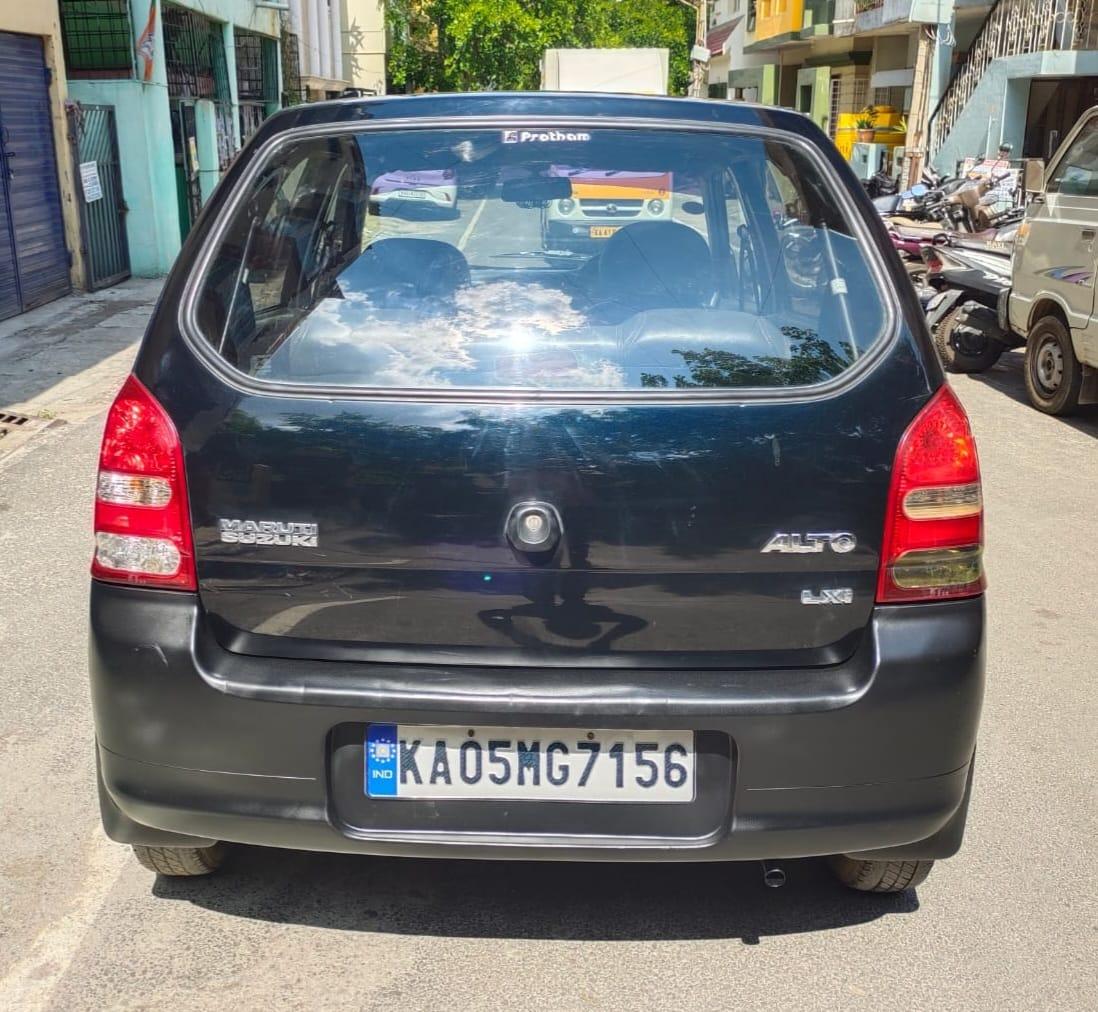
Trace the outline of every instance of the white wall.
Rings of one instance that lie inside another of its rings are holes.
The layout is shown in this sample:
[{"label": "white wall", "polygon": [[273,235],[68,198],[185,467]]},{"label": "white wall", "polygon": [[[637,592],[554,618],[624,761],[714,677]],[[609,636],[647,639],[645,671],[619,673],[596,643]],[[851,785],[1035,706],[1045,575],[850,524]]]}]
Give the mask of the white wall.
[{"label": "white wall", "polygon": [[344,72],[341,0],[290,0],[291,10],[291,21],[300,38],[300,69],[303,77],[320,79],[334,86],[348,83]]}]

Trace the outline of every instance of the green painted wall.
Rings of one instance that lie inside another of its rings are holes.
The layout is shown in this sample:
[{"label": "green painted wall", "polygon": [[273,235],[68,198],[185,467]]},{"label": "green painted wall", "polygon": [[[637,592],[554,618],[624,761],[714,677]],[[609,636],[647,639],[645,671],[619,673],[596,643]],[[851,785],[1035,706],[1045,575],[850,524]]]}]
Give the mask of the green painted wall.
[{"label": "green painted wall", "polygon": [[69,80],[69,98],[82,103],[114,106],[124,198],[129,209],[126,224],[132,272],[137,276],[158,276],[166,273],[180,247],[180,229],[173,152],[166,82],[143,84],[137,81]]},{"label": "green painted wall", "polygon": [[[161,276],[169,270],[181,245],[180,215],[165,66],[163,30],[159,14],[160,0],[155,0],[158,8],[153,75],[149,84],[137,79],[97,80],[68,79],[69,98],[82,103],[114,106],[118,138],[124,197],[129,209],[126,221],[132,271],[135,276]],[[239,120],[236,103],[234,26],[276,38],[281,30],[277,11],[256,7],[254,0],[182,0],[178,5],[190,8],[213,20],[222,22],[232,105],[233,130],[238,144]],[[219,177],[215,122],[212,102],[196,102],[197,139],[200,189],[204,200],[210,196]],[[148,19],[149,0],[130,0],[135,41]]]},{"label": "green painted wall", "polygon": [[[797,103],[795,108],[807,114],[817,125],[826,130],[830,110],[829,106],[830,66],[803,68],[797,72]],[[804,108],[802,103],[803,89],[807,89],[810,96],[808,107]]]}]

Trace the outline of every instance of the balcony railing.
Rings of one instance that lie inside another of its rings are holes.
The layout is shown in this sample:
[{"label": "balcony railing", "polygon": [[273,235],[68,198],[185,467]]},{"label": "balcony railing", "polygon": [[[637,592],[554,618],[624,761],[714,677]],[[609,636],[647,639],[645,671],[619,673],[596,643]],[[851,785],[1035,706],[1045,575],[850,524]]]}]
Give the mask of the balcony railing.
[{"label": "balcony railing", "polygon": [[991,62],[995,59],[1027,53],[1054,50],[1079,50],[1094,44],[1094,0],[998,0],[992,8],[983,26],[951,80],[930,119],[930,155],[935,154],[942,146]]},{"label": "balcony railing", "polygon": [[834,13],[832,23],[832,35],[837,36],[849,36],[854,33],[855,17],[862,0],[835,0]]}]

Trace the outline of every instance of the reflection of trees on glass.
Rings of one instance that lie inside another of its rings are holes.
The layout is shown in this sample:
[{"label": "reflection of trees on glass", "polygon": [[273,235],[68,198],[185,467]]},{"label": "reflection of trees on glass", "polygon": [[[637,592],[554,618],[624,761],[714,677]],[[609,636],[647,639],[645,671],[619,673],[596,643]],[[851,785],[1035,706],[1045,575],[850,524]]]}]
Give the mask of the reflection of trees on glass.
[{"label": "reflection of trees on glass", "polygon": [[[789,357],[775,355],[749,356],[734,352],[707,348],[700,351],[674,350],[674,354],[681,356],[689,372],[689,376],[678,374],[672,378],[675,388],[695,388],[809,385],[822,382],[837,375],[850,366],[855,358],[850,342],[842,341],[838,347],[821,338],[814,330],[792,326],[783,326],[780,331],[793,342]],[[641,385],[648,388],[663,388],[669,386],[667,377],[661,374],[641,373]]]}]

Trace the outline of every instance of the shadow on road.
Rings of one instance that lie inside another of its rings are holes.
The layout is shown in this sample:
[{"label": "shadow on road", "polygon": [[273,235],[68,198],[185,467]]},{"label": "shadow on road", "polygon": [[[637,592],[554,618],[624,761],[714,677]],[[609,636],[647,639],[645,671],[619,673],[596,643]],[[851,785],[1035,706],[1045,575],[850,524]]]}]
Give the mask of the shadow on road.
[{"label": "shadow on road", "polygon": [[[95,293],[77,293],[0,322],[0,408],[43,403],[56,413],[66,417],[89,402],[108,404],[130,365],[130,349],[141,339],[162,284],[158,279],[133,279]],[[117,355],[125,360],[112,366]]]},{"label": "shadow on road", "polygon": [[[1003,394],[1035,411],[1030,405],[1025,387],[1024,372],[1024,354],[1020,349],[1004,353],[997,364],[983,373],[970,374],[970,378]],[[1098,404],[1080,407],[1076,415],[1055,419],[1055,421],[1071,427],[1091,437],[1098,438]]]},{"label": "shadow on road", "polygon": [[237,847],[232,864],[220,877],[189,880],[158,877],[153,894],[232,916],[347,931],[471,938],[579,940],[651,940],[738,939],[756,945],[762,937],[841,928],[919,909],[917,894],[882,895],[853,893],[834,881],[821,860],[783,862],[789,880],[784,888],[774,891],[763,886],[760,863],[608,864],[501,862],[376,858]]}]

